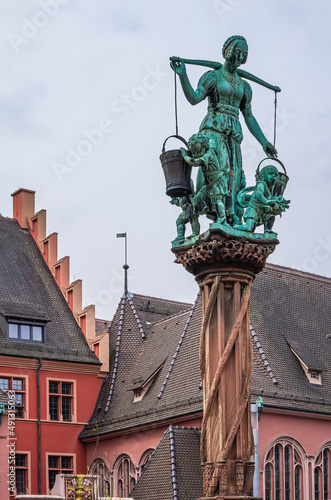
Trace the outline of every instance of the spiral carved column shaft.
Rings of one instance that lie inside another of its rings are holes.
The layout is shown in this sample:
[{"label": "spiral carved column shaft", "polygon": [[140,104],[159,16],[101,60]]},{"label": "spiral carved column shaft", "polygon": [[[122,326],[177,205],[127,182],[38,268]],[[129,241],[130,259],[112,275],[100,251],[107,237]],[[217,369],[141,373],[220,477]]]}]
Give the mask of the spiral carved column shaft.
[{"label": "spiral carved column shaft", "polygon": [[245,238],[234,238],[218,230],[205,233],[204,240],[189,246],[173,248],[177,262],[182,263],[187,270],[195,275],[201,291],[203,314],[200,343],[200,367],[204,398],[201,437],[201,462],[203,470],[204,498],[220,500],[228,497],[245,498],[253,496],[254,454],[254,444],[251,424],[250,403],[253,368],[253,358],[249,324],[249,303],[251,284],[256,274],[263,269],[267,257],[274,249],[277,241],[250,241]]},{"label": "spiral carved column shaft", "polygon": [[[200,366],[204,397],[204,410],[201,437],[201,458],[203,467],[208,470],[209,482],[206,477],[204,488],[205,494],[210,497],[218,493],[222,495],[252,494],[252,483],[249,472],[249,465],[254,456],[253,442],[250,419],[250,393],[253,365],[249,325],[249,298],[252,275],[241,272],[223,272],[207,276],[200,284],[203,308],[203,321],[200,348]],[[211,477],[209,472],[213,469]]]}]

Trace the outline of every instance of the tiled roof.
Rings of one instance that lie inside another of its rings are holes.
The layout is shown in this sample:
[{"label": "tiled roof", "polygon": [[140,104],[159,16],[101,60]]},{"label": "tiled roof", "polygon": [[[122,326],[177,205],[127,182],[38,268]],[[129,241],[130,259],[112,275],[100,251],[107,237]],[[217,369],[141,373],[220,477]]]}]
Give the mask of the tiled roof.
[{"label": "tiled roof", "polygon": [[[34,240],[28,230],[22,229],[16,220],[0,217],[0,317],[9,316],[17,317],[28,320],[47,320],[45,344],[38,344],[21,343],[7,340],[5,331],[0,330],[0,354],[30,357],[36,357],[97,364],[100,363],[89,348],[84,336],[75,319],[62,293],[57,285]],[[4,318],[1,324],[5,324]]]},{"label": "tiled roof", "polygon": [[[92,418],[83,435],[94,435],[95,422],[97,422],[100,433],[162,419],[171,418],[181,413],[192,413],[200,410],[202,399],[197,353],[199,348],[199,338],[195,335],[191,340],[186,334],[182,341],[176,360],[172,365],[171,376],[167,378],[171,364],[186,326],[192,310],[192,304],[187,310],[188,304],[156,299],[159,307],[163,306],[166,311],[171,305],[174,310],[183,310],[171,316],[163,315],[164,319],[156,323],[146,324],[144,328],[146,338],[142,337],[136,317],[128,300],[123,297],[113,319],[110,331],[110,370],[109,375],[103,386],[97,406],[99,409]],[[148,371],[152,373],[166,358],[166,361],[155,377],[146,394],[141,401],[133,403],[133,392],[134,382],[140,374],[143,379]],[[199,300],[189,324],[198,326],[201,315],[201,305]],[[166,379],[167,382],[163,397],[158,399],[160,391]],[[183,381],[182,368],[186,371],[189,378]],[[154,303],[152,297],[147,297],[151,304]],[[182,369],[176,369],[177,362]],[[140,295],[139,300],[145,299]],[[135,295],[131,298],[135,302]]]},{"label": "tiled roof", "polygon": [[289,344],[300,345],[300,353],[303,359],[317,361],[319,366],[330,367],[331,353],[331,339],[325,338],[331,329],[331,310],[330,306],[331,290],[331,279],[270,264],[257,276],[252,289],[250,311],[251,320],[274,376],[278,383],[278,387],[274,384],[270,376],[266,377],[267,369],[261,367],[255,356],[254,374],[252,392],[254,397],[261,394],[265,404],[296,409],[331,413],[331,370],[322,372],[322,386],[312,385],[308,380],[297,358],[290,348]]},{"label": "tiled roof", "polygon": [[288,344],[292,349],[294,351],[310,370],[325,371],[326,369],[325,365],[321,361],[315,352],[309,348],[309,346],[302,340],[294,340],[289,337],[286,339]]},{"label": "tiled roof", "polygon": [[154,323],[162,320],[186,309],[187,310],[191,308],[191,304],[187,303],[163,299],[143,295],[135,294],[129,294],[129,297],[138,315],[143,326],[147,324]]},{"label": "tiled roof", "polygon": [[162,439],[145,468],[142,475],[131,493],[134,500],[195,500],[202,496],[202,475],[200,463],[200,430],[193,428],[183,428],[170,426],[165,433]]},{"label": "tiled roof", "polygon": [[[189,415],[202,410],[202,394],[199,369],[199,342],[202,312],[200,297],[190,310],[182,304],[183,311],[158,322],[143,327],[147,338],[143,339],[130,304],[126,303],[124,309],[118,308],[110,330],[111,358],[111,372],[100,393],[99,408],[83,432],[82,437],[93,436],[93,422],[97,421],[100,434],[107,433],[167,419],[173,419],[181,415]],[[264,271],[257,276],[252,287],[250,308],[251,314],[251,330],[254,358],[254,372],[252,390],[252,401],[262,395],[265,405],[326,413],[331,413],[331,370],[322,371],[322,386],[310,384],[297,358],[291,350],[287,341],[302,343],[302,357],[319,360],[320,366],[330,367],[331,351],[331,339],[326,339],[326,335],[331,332],[331,309],[329,305],[331,294],[331,279],[313,275],[273,265],[267,265]],[[166,362],[155,378],[151,386],[141,401],[133,403],[132,378],[166,357]],[[112,378],[117,336],[121,327],[121,338],[118,344],[117,373],[111,402],[105,412]]]}]

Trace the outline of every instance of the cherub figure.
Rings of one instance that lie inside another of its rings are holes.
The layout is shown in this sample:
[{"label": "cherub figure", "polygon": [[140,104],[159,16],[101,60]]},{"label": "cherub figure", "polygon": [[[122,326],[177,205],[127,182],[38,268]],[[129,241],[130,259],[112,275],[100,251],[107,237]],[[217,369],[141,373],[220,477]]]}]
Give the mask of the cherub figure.
[{"label": "cherub figure", "polygon": [[192,229],[192,233],[191,237],[199,235],[200,231],[200,225],[198,219],[198,214],[195,212],[193,204],[194,194],[194,189],[193,182],[191,179],[191,188],[192,194],[184,197],[173,197],[170,202],[170,203],[179,207],[182,209],[182,213],[178,217],[176,221],[177,231],[177,236],[175,241],[183,240],[185,238],[186,224],[190,222]]},{"label": "cherub figure", "polygon": [[[277,168],[272,165],[266,165],[260,172],[255,187],[245,188],[239,192],[237,200],[239,205],[243,207],[247,207],[243,217],[245,224],[237,225],[233,226],[237,229],[249,232],[254,232],[256,226],[263,224],[265,233],[272,233],[270,226],[270,219],[284,212],[289,206],[290,201],[285,199],[281,196],[273,197],[272,192],[279,176]],[[252,194],[247,193],[253,190]]]},{"label": "cherub figure", "polygon": [[205,214],[215,220],[214,213],[216,216],[216,221],[222,224],[226,224],[226,218],[224,202],[225,197],[229,194],[228,187],[229,172],[222,168],[217,155],[214,149],[210,147],[209,138],[205,135],[201,133],[197,133],[192,136],[188,142],[189,149],[192,155],[191,157],[183,147],[181,149],[184,160],[190,165],[196,167],[201,167],[205,181],[205,183],[197,193],[192,202],[195,207],[202,203],[204,209],[200,212]]}]

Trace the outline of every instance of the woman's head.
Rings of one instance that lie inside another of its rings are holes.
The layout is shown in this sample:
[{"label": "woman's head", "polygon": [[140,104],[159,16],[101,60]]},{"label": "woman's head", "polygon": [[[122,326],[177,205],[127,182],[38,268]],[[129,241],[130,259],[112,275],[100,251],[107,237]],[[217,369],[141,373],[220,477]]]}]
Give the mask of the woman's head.
[{"label": "woman's head", "polygon": [[248,50],[248,45],[246,40],[243,36],[235,35],[228,38],[223,45],[222,54],[225,60],[230,61],[232,60],[236,52],[243,52],[243,57],[240,63],[245,64],[247,60]]}]

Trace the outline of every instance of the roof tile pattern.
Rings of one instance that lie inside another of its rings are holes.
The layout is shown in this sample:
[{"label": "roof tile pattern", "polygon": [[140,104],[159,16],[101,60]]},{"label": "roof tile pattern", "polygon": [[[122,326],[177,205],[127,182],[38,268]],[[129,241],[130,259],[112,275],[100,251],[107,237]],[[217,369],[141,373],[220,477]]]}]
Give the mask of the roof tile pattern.
[{"label": "roof tile pattern", "polygon": [[0,217],[0,313],[26,319],[43,319],[47,320],[45,344],[33,344],[16,342],[7,340],[5,331],[0,331],[0,353],[17,356],[36,357],[99,364],[99,361],[91,350],[68,305],[54,278],[29,231],[21,228],[16,220]]},{"label": "roof tile pattern", "polygon": [[298,360],[290,348],[289,343],[300,344],[300,353],[303,358],[317,360],[320,366],[330,367],[331,351],[331,339],[325,338],[331,329],[331,310],[330,306],[331,288],[331,279],[270,264],[257,276],[252,289],[250,311],[251,321],[257,334],[273,373],[278,383],[278,388],[273,384],[271,378],[266,376],[258,367],[259,363],[255,360],[253,383],[252,391],[254,396],[262,395],[265,404],[276,406],[312,411],[326,412],[331,413],[331,370],[322,372],[322,386],[315,386],[309,382]]},{"label": "roof tile pattern", "polygon": [[164,435],[160,443],[146,466],[142,475],[131,493],[134,500],[195,500],[202,496],[202,476],[200,462],[200,431],[193,428],[183,428],[170,426]]},{"label": "roof tile pattern", "polygon": [[[170,418],[181,413],[190,413],[200,410],[202,398],[200,384],[198,358],[199,339],[195,336],[191,339],[188,334],[183,337],[181,347],[164,391],[165,401],[157,398],[166,379],[175,353],[189,319],[192,309],[192,304],[187,309],[187,304],[177,304],[177,308],[183,310],[158,322],[148,325],[144,329],[146,338],[142,337],[137,320],[129,302],[122,299],[120,306],[115,314],[110,330],[110,358],[111,366],[109,376],[103,386],[98,403],[99,410],[95,414],[86,428],[82,435],[94,435],[93,427],[97,421],[99,433],[140,425],[141,423],[152,422],[156,419]],[[133,403],[133,388],[138,377],[145,378],[145,374],[153,371],[163,363],[162,367],[157,373],[143,400]],[[183,385],[181,370],[176,370],[177,361],[185,368],[194,382]],[[200,300],[194,310],[190,323],[197,325],[201,316]],[[113,376],[116,360],[118,360],[115,381]],[[111,403],[107,405],[110,389],[111,391]],[[163,301],[163,305],[167,310],[168,306],[167,301]],[[120,342],[117,334],[121,330]],[[157,298],[158,308],[162,305]],[[147,299],[153,304],[152,298]],[[190,365],[194,362],[195,368]]]},{"label": "roof tile pattern", "polygon": [[[316,386],[309,382],[297,358],[291,350],[288,341],[303,343],[301,355],[319,360],[321,366],[330,367],[331,351],[331,340],[325,337],[331,330],[331,309],[329,305],[331,294],[331,279],[313,275],[273,265],[267,265],[264,271],[257,276],[252,286],[250,309],[251,316],[254,360],[254,372],[252,390],[252,401],[262,395],[265,405],[331,414],[331,370],[322,371],[322,386]],[[114,389],[114,396],[107,412],[101,411],[95,414],[81,436],[93,436],[93,422],[97,421],[100,434],[195,413],[202,411],[202,391],[200,385],[199,358],[199,346],[202,312],[200,298],[193,309],[187,311],[187,304],[179,304],[183,311],[145,327],[146,338],[142,339],[133,311],[128,303],[125,307],[121,346],[118,364],[118,373]],[[132,378],[144,373],[147,366],[154,366],[166,360],[143,399],[133,404]],[[113,364],[120,310],[116,312],[111,329],[111,359]],[[109,391],[110,378],[105,383],[100,395],[100,406],[105,407]],[[154,299],[139,296],[141,303]],[[162,389],[162,398],[157,398]],[[182,342],[178,351],[180,338]]]}]

